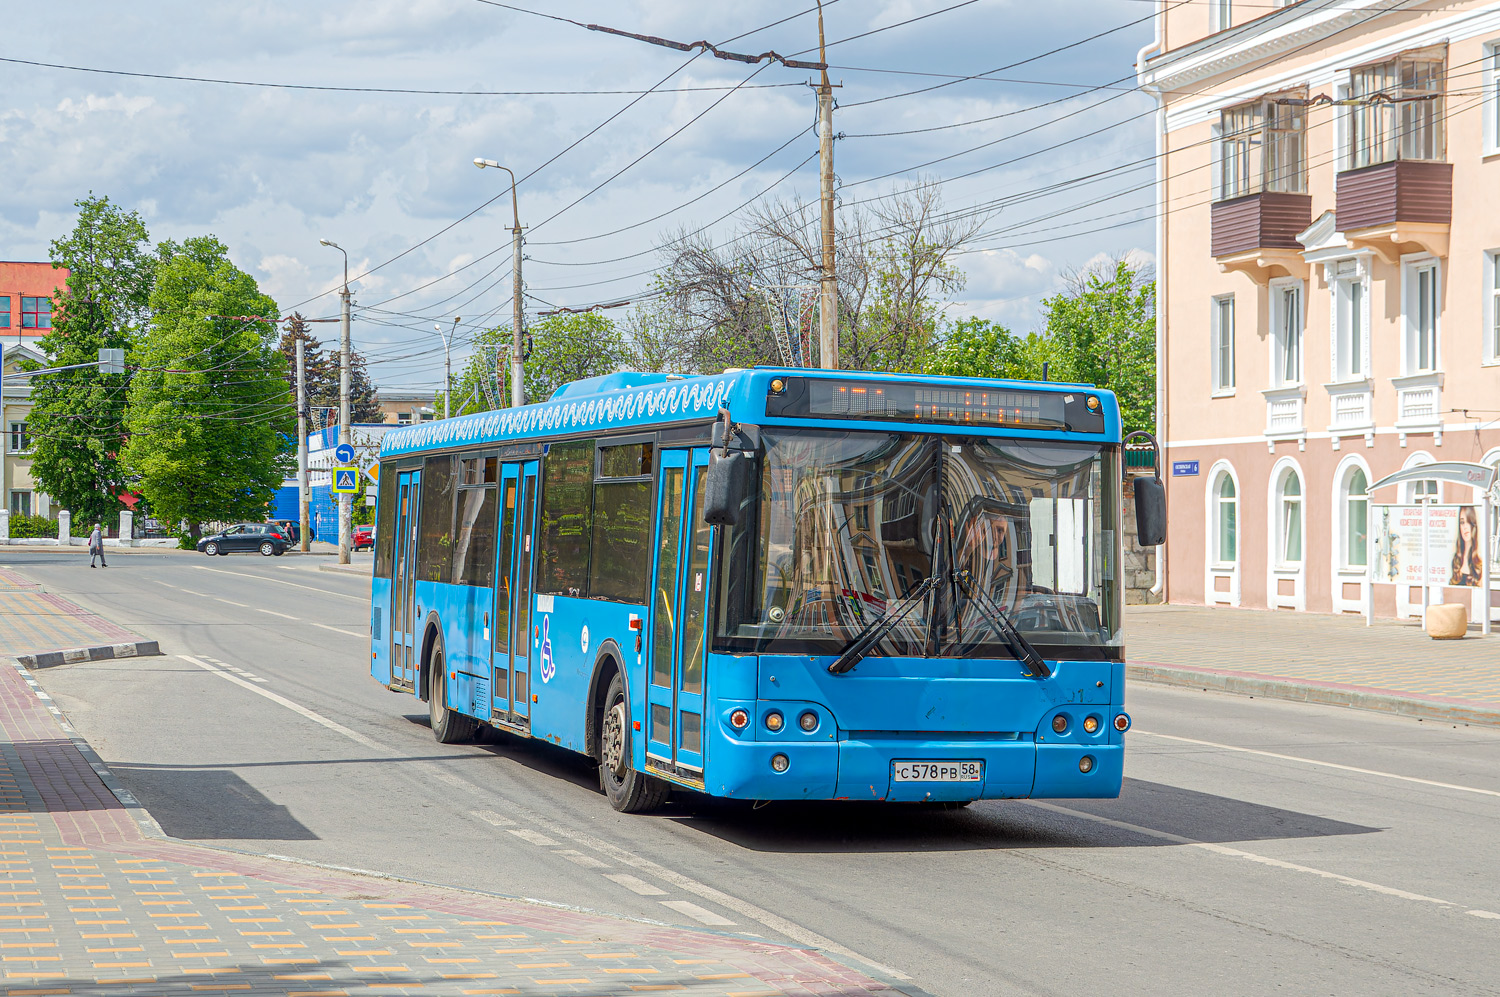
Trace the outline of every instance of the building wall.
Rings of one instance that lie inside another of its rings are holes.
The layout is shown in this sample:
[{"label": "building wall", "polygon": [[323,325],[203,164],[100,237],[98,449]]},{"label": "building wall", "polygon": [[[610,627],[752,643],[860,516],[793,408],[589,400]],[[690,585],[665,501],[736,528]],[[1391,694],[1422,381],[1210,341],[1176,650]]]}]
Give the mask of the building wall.
[{"label": "building wall", "polygon": [[64,268],[54,269],[50,262],[32,262],[0,261],[0,339],[7,343],[34,341],[44,335],[50,327],[22,329],[22,297],[52,298],[57,288],[64,286],[69,272]]},{"label": "building wall", "polygon": [[[1161,425],[1169,466],[1197,463],[1198,473],[1168,475],[1169,531],[1165,555],[1169,601],[1325,612],[1358,612],[1364,603],[1363,570],[1346,566],[1347,526],[1340,484],[1356,465],[1370,483],[1415,461],[1500,462],[1500,361],[1486,347],[1496,321],[1496,276],[1485,255],[1500,248],[1500,64],[1500,4],[1494,0],[1405,6],[1392,12],[1375,5],[1305,1],[1281,10],[1262,5],[1231,7],[1233,28],[1211,34],[1206,4],[1166,5],[1158,24],[1159,49],[1143,53],[1141,83],[1158,90],[1163,153],[1158,166]],[[1311,221],[1294,250],[1213,256],[1212,204],[1220,198],[1220,111],[1298,86],[1311,95],[1341,96],[1351,69],[1431,45],[1447,46],[1443,106],[1446,159],[1452,166],[1452,222],[1442,231],[1397,224],[1398,244],[1340,231],[1336,209],[1336,177],[1345,168],[1349,110],[1327,105],[1306,109],[1305,162]],[[1351,426],[1344,412],[1357,382],[1336,375],[1334,269],[1339,259],[1358,262],[1368,305],[1368,425]],[[1431,417],[1419,417],[1405,375],[1405,339],[1412,309],[1411,264],[1430,255],[1438,261],[1438,398]],[[1277,289],[1300,281],[1304,314],[1300,419],[1272,423],[1273,403],[1281,421],[1297,392],[1275,393],[1277,360],[1272,314]],[[1216,570],[1217,524],[1211,492],[1218,468],[1229,469],[1236,487],[1239,543],[1233,569]],[[1290,468],[1301,482],[1301,565],[1279,566],[1278,481]],[[1212,299],[1230,294],[1234,301],[1234,387],[1214,391]],[[1407,615],[1420,605],[1420,593],[1377,584],[1374,607],[1381,615]],[[1472,615],[1483,612],[1485,597],[1453,588],[1432,597],[1471,602]],[[1478,502],[1473,488],[1442,485],[1441,502]],[[1369,496],[1372,502],[1407,501],[1411,488],[1399,485]]]}]

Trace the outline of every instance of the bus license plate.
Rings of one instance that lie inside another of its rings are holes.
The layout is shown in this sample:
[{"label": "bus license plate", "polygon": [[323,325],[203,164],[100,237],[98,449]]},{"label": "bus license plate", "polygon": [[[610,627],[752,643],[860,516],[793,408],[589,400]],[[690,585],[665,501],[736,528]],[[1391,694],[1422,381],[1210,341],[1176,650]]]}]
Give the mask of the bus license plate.
[{"label": "bus license plate", "polygon": [[893,763],[893,782],[983,782],[983,761],[954,761],[898,760]]}]

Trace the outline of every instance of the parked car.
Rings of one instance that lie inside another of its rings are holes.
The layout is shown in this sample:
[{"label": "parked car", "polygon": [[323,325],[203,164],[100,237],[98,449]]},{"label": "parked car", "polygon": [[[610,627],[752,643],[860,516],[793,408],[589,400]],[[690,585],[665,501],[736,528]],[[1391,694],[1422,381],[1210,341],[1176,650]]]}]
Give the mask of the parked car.
[{"label": "parked car", "polygon": [[298,544],[300,540],[300,527],[298,522],[293,520],[274,520],[267,523],[275,528],[291,544]]},{"label": "parked car", "polygon": [[232,552],[258,552],[265,556],[282,555],[291,544],[273,523],[242,523],[229,527],[220,533],[204,537],[197,542],[196,549],[209,555],[226,555]]},{"label": "parked car", "polygon": [[366,524],[364,525],[353,525],[352,530],[351,542],[353,549],[357,551],[367,549],[374,550],[373,525]]}]

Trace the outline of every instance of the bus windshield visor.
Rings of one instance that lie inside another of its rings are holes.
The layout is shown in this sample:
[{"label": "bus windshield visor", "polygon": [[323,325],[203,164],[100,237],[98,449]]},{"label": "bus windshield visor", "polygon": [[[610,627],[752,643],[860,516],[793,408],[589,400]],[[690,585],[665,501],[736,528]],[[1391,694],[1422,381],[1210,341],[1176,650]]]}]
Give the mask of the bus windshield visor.
[{"label": "bus windshield visor", "polygon": [[904,614],[871,655],[963,657],[1015,657],[983,603],[1003,609],[1020,633],[1046,657],[1116,657],[1119,643],[1119,448],[1072,442],[932,434],[768,429],[762,433],[760,497],[755,516],[726,531],[716,643],[726,651],[835,654],[888,615]]}]

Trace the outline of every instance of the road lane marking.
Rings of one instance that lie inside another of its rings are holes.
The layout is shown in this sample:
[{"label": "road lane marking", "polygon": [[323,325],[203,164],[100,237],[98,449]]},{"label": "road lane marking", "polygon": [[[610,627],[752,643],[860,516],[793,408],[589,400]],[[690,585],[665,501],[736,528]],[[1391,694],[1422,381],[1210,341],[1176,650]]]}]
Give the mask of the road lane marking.
[{"label": "road lane marking", "polygon": [[217,601],[241,608],[252,608],[247,604],[246,604],[218,597],[212,597]]},{"label": "road lane marking", "polygon": [[190,655],[180,654],[179,658],[226,680],[287,708],[309,720],[336,732],[360,744],[384,753],[390,751],[387,747],[365,736],[267,689],[262,688],[240,677]]},{"label": "road lane marking", "polygon": [[1487,919],[1495,919],[1500,920],[1500,913],[1491,912],[1486,910],[1480,910],[1476,909],[1467,911],[1467,914]]},{"label": "road lane marking", "polygon": [[610,868],[608,864],[574,849],[554,849],[551,853],[585,868],[598,869]]},{"label": "road lane marking", "polygon": [[348,595],[325,588],[321,588],[288,581],[268,576],[264,576],[254,573],[250,574],[198,565],[193,565],[193,569],[207,571],[229,575],[242,579],[269,581],[300,588],[326,595],[343,598],[362,603],[369,603],[368,597]]},{"label": "road lane marking", "polygon": [[1454,784],[1307,758],[1189,738],[1134,729],[1132,733],[1168,740],[1214,748],[1227,751],[1249,754],[1297,763],[1402,781],[1432,787],[1495,797],[1500,797],[1499,791]]},{"label": "road lane marking", "polygon": [[481,810],[477,811],[470,811],[471,815],[485,822],[497,827],[512,827],[516,826],[516,822],[493,811],[487,810]]},{"label": "road lane marking", "polygon": [[266,609],[252,606],[256,611],[293,621],[300,621],[298,617],[273,611]]},{"label": "road lane marking", "polygon": [[706,925],[717,926],[728,926],[737,923],[711,912],[689,901],[659,901],[662,905],[691,917]]},{"label": "road lane marking", "polygon": [[1028,800],[1030,805],[1067,816],[1083,819],[1165,841],[1201,849],[1223,856],[1242,859],[1271,867],[1310,875],[1397,898],[1448,907],[1461,906],[1453,902],[1371,882],[1250,852],[1229,846],[1200,841],[1176,834],[1075,810],[1036,800]]},{"label": "road lane marking", "polygon": [[319,623],[314,622],[310,624],[316,627],[356,638],[365,639],[371,636],[367,633],[358,633]]},{"label": "road lane marking", "polygon": [[531,844],[541,846],[556,846],[560,843],[538,831],[527,829],[510,829],[509,833]]},{"label": "road lane marking", "polygon": [[622,873],[604,874],[604,878],[624,887],[641,896],[668,896],[668,891],[664,890],[633,875]]}]

